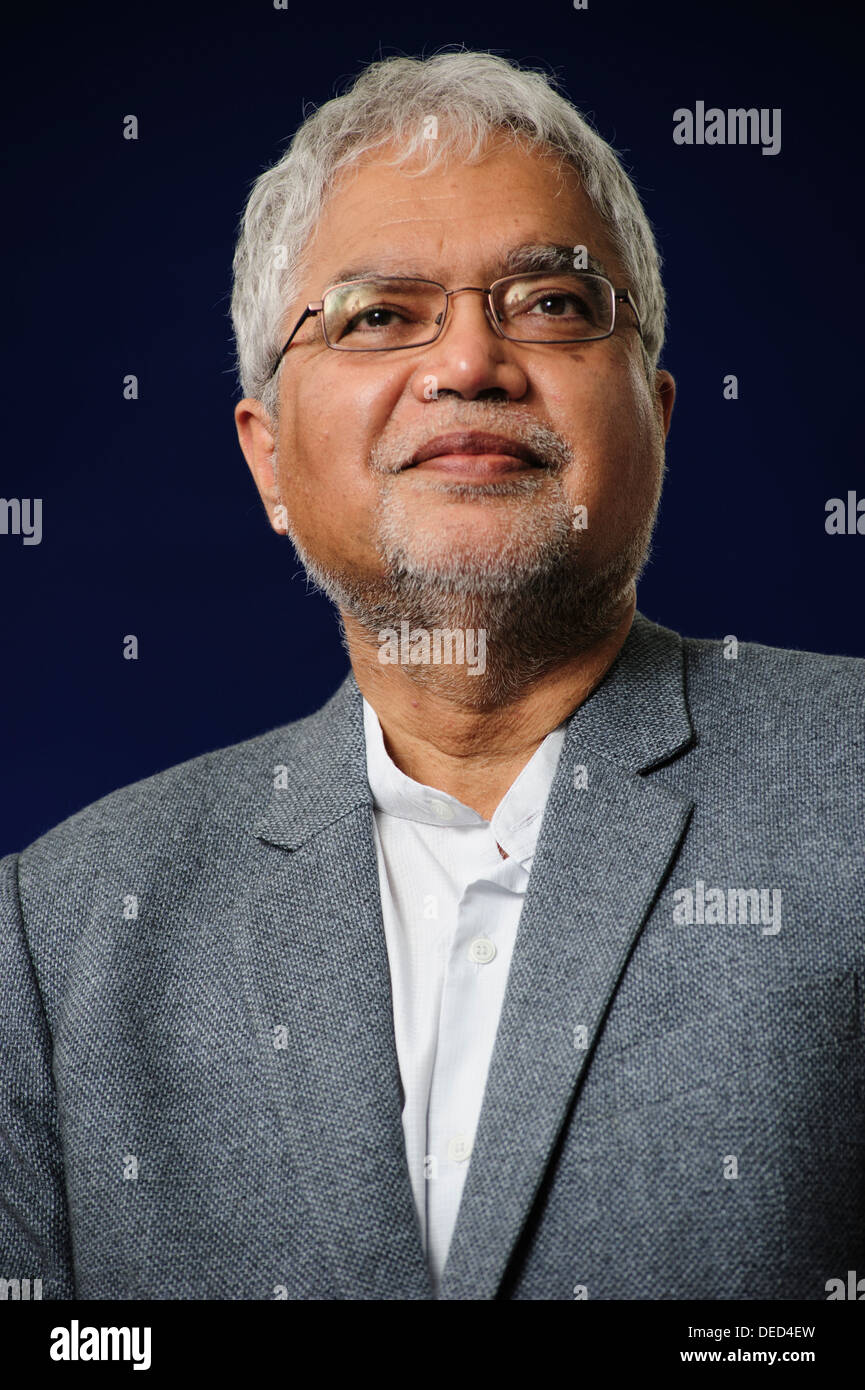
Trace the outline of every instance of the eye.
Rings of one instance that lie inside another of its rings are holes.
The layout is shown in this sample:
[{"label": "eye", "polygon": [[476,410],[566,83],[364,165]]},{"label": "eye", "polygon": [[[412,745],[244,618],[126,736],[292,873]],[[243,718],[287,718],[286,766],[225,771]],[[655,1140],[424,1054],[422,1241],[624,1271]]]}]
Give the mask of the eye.
[{"label": "eye", "polygon": [[352,317],[348,322],[344,331],[350,332],[360,328],[384,328],[391,327],[395,321],[402,321],[397,311],[384,305],[376,305],[367,307]]},{"label": "eye", "polygon": [[561,292],[546,292],[537,296],[534,302],[528,310],[529,314],[539,311],[544,315],[559,317],[570,315],[585,316],[588,310],[585,302],[573,294]]}]

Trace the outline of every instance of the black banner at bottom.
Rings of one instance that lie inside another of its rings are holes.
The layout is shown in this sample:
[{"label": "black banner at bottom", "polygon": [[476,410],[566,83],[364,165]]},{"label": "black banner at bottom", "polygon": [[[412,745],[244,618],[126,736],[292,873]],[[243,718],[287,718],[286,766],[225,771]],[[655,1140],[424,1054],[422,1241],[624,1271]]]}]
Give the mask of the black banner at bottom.
[{"label": "black banner at bottom", "polygon": [[[271,1367],[289,1374],[309,1374],[308,1358],[316,1357],[316,1375],[349,1361],[353,1373],[413,1335],[435,1330],[439,1338],[422,1358],[421,1371],[466,1369],[475,1348],[479,1364],[488,1372],[501,1354],[511,1355],[519,1324],[508,1322],[498,1343],[488,1342],[489,1331],[500,1328],[493,1308],[489,1324],[453,1311],[430,1322],[418,1309],[406,1324],[406,1307],[396,1316],[392,1305],[260,1302],[183,1302],[91,1301],[47,1303],[10,1299],[0,1311],[5,1362],[62,1383],[69,1375],[99,1376],[102,1368],[110,1366],[113,1375],[138,1372],[158,1382],[185,1373],[242,1373]],[[865,1312],[858,1299],[816,1302],[594,1302],[577,1299],[566,1309],[525,1312],[526,1326],[537,1336],[532,1361],[540,1373],[546,1348],[572,1354],[581,1380],[590,1365],[612,1372],[668,1375],[677,1367],[691,1373],[706,1367],[797,1366],[818,1374],[822,1385],[846,1383],[852,1371],[860,1375]],[[416,1375],[406,1364],[381,1368],[380,1374]],[[370,1345],[381,1315],[383,1344]],[[456,1345],[448,1337],[458,1329],[465,1334]],[[301,1353],[305,1370],[296,1362]]]}]

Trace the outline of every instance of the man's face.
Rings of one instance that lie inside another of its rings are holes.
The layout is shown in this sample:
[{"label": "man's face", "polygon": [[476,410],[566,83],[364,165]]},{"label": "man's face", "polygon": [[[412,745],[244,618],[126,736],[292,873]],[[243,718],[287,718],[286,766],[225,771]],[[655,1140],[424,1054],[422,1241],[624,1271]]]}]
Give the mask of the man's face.
[{"label": "man's face", "polygon": [[[659,372],[654,388],[647,383],[633,312],[620,304],[612,337],[582,344],[527,344],[504,340],[491,328],[481,294],[461,294],[450,299],[444,333],[427,346],[378,353],[340,352],[327,348],[315,317],[303,326],[282,362],[275,485],[267,486],[267,469],[252,465],[266,503],[283,502],[299,549],[324,573],[374,588],[393,564],[434,576],[517,574],[542,562],[545,545],[571,546],[584,576],[604,570],[630,543],[654,512],[663,464],[663,439],[672,402],[672,378]],[[436,280],[449,289],[488,285],[509,272],[508,254],[525,245],[585,246],[618,289],[627,282],[602,225],[573,172],[548,156],[496,142],[480,164],[449,162],[417,176],[415,169],[365,162],[342,175],[307,248],[302,290],[285,315],[286,336],[305,306],[355,267]],[[545,468],[506,454],[472,459],[437,458],[412,464],[415,453],[437,436],[472,429],[543,444],[539,426],[552,441]],[[572,530],[576,507],[585,507],[586,529]]]}]

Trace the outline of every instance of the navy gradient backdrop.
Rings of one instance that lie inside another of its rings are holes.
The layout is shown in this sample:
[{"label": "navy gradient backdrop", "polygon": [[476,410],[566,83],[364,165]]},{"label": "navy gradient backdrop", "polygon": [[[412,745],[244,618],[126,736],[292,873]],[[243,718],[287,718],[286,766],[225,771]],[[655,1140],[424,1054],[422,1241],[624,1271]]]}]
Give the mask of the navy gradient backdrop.
[{"label": "navy gradient backdrop", "polygon": [[[461,43],[557,70],[570,96],[621,153],[644,199],[664,256],[671,325],[663,361],[679,382],[655,556],[639,590],[646,614],[689,635],[726,636],[825,652],[865,655],[865,537],[825,534],[825,501],[855,488],[863,496],[860,238],[861,69],[855,10],[736,1],[714,5],[594,0],[580,13],[567,1],[338,5],[160,2],[145,6],[47,5],[5,22],[4,431],[0,495],[43,499],[43,543],[0,535],[3,736],[0,853],[17,848],[101,794],[206,750],[237,741],[315,709],[348,669],[330,605],[308,591],[289,546],[271,534],[236,441],[228,295],[235,228],[252,180],[281,153],[308,103],[321,104],[369,59]],[[673,110],[702,100],[716,106],[782,107],[782,150],[771,158],[755,147],[678,147],[672,142]],[[124,634],[139,635],[140,660],[122,659]],[[140,400],[122,399],[124,374],[139,376]],[[739,401],[722,399],[724,374],[739,377]],[[139,117],[138,142],[121,138],[126,113]]]}]

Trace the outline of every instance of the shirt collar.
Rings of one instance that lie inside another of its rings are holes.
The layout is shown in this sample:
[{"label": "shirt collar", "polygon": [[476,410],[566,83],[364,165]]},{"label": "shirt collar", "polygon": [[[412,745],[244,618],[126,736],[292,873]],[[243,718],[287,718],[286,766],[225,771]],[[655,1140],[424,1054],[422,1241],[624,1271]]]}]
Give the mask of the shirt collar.
[{"label": "shirt collar", "polygon": [[387,753],[379,720],[373,708],[364,697],[363,710],[367,773],[375,809],[398,818],[443,828],[488,827],[508,855],[522,862],[533,857],[544,809],[565,737],[567,721],[549,733],[503,797],[488,823],[476,812],[445,792],[417,782],[402,772]]}]

